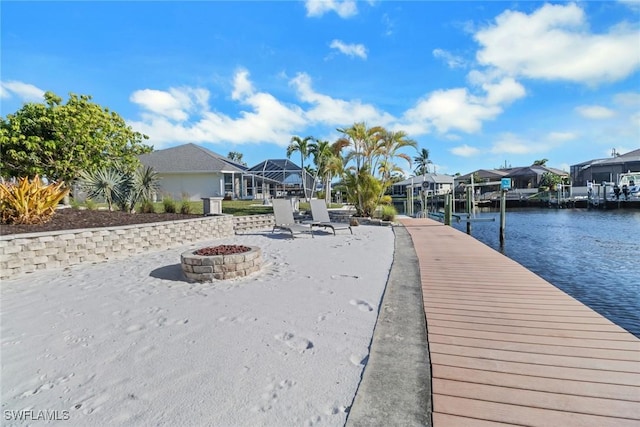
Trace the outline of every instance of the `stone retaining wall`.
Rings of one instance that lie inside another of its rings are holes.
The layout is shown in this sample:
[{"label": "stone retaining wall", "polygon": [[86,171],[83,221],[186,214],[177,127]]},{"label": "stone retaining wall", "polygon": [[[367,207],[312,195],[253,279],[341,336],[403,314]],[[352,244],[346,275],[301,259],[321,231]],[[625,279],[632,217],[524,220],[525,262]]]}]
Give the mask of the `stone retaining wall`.
[{"label": "stone retaining wall", "polygon": [[0,279],[5,279],[21,274],[47,269],[59,268],[83,263],[123,257],[147,251],[155,251],[187,244],[197,241],[233,236],[235,219],[229,215],[220,215],[184,220],[94,229],[84,229],[65,231],[0,236]]},{"label": "stone retaining wall", "polygon": [[273,214],[264,214],[262,215],[257,215],[237,216],[233,218],[234,228],[235,232],[239,234],[240,233],[247,230],[264,229],[270,228],[272,229],[275,223],[275,219]]}]

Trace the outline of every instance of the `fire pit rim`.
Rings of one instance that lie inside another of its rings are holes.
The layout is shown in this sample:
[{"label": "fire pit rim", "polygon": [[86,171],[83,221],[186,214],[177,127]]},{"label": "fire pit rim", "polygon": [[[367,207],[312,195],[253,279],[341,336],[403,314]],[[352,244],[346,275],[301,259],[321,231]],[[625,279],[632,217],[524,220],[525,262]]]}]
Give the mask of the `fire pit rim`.
[{"label": "fire pit rim", "polygon": [[196,255],[195,252],[200,249],[191,249],[181,254],[181,268],[186,278],[192,281],[203,282],[228,279],[247,276],[260,270],[262,266],[262,253],[261,248],[255,246],[241,245],[251,248],[247,252],[218,255]]}]

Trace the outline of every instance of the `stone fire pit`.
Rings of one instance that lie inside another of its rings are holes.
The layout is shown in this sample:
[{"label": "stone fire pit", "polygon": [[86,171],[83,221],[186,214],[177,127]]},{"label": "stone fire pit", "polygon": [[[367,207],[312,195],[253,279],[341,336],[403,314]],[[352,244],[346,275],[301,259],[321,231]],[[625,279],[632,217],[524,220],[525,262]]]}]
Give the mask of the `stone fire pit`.
[{"label": "stone fire pit", "polygon": [[185,252],[181,254],[181,266],[185,276],[190,280],[200,282],[228,279],[239,277],[243,277],[260,270],[262,263],[261,249],[257,247],[251,247],[240,245],[221,245],[219,246],[202,248]]}]

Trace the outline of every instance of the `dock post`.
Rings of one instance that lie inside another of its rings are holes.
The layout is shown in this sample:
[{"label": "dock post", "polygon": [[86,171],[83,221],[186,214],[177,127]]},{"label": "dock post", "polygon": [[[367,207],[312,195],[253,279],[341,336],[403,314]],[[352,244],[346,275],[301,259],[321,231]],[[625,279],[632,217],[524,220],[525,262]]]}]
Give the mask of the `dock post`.
[{"label": "dock post", "polygon": [[501,192],[500,205],[500,226],[499,235],[500,245],[503,246],[505,239],[506,215],[506,196],[507,190],[502,188]]},{"label": "dock post", "polygon": [[451,225],[452,215],[452,197],[451,193],[447,193],[445,196],[444,201],[444,224],[449,226]]},{"label": "dock post", "polygon": [[467,187],[466,190],[466,208],[467,218],[468,220],[466,226],[466,230],[468,235],[471,235],[471,220],[470,222],[472,211],[473,213],[473,192],[472,194],[473,188],[471,187]]}]

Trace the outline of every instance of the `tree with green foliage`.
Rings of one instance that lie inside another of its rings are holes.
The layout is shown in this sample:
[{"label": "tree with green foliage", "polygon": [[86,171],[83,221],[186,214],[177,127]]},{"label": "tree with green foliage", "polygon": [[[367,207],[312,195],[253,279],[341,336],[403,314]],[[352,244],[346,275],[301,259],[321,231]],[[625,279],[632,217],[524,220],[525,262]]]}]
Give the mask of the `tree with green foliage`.
[{"label": "tree with green foliage", "polygon": [[535,160],[532,165],[533,166],[546,166],[546,164],[548,161],[548,159],[544,158],[543,159]]},{"label": "tree with green foliage", "polygon": [[239,152],[234,151],[230,151],[227,156],[227,158],[234,162],[242,165],[247,166],[247,163],[243,161],[243,154]]},{"label": "tree with green foliage", "polygon": [[368,128],[364,122],[358,122],[347,128],[338,128],[337,131],[344,135],[336,142],[345,146],[350,147],[344,158],[344,164],[355,163],[343,170],[343,176],[344,182],[347,187],[347,197],[350,202],[354,203],[358,216],[371,216],[372,212],[369,208],[372,205],[368,199],[374,192],[369,187],[374,185],[375,177],[373,177],[373,156],[375,155],[379,140],[378,133],[382,131],[382,127],[376,127]]},{"label": "tree with green foliage", "polygon": [[418,156],[413,159],[416,164],[416,168],[413,172],[418,176],[424,175],[429,173],[429,164],[433,163],[429,158],[430,153],[428,149],[422,148],[419,152]]},{"label": "tree with green foliage", "polygon": [[394,159],[398,158],[406,161],[411,167],[411,157],[406,154],[399,151],[399,150],[410,147],[415,149],[417,145],[416,141],[410,139],[405,131],[390,131],[383,129],[379,135],[380,141],[377,153],[379,157],[377,161],[377,168],[380,175],[382,186],[386,191],[392,183],[392,175],[404,172],[398,165],[394,163]]},{"label": "tree with green foliage", "polygon": [[539,185],[539,189],[542,190],[548,189],[549,190],[555,190],[558,184],[564,184],[568,177],[549,172],[545,172],[542,176]]},{"label": "tree with green foliage", "polygon": [[309,149],[310,143],[309,141],[313,140],[313,136],[308,136],[304,138],[300,138],[299,136],[293,136],[287,149],[287,158],[290,158],[294,152],[299,152],[301,159],[301,175],[305,201],[308,201],[308,196],[306,188],[306,179],[305,172],[306,170],[304,164],[305,160],[309,157]]},{"label": "tree with green foliage", "polygon": [[383,200],[384,194],[393,181],[394,172],[402,171],[394,162],[397,157],[403,159],[411,164],[411,158],[400,150],[407,147],[415,147],[416,143],[407,137],[406,133],[402,131],[391,132],[380,126],[368,127],[363,123],[355,123],[352,127],[337,130],[344,135],[336,142],[352,149],[345,156],[344,163],[354,162],[351,166],[344,168],[343,176],[348,200],[354,204],[358,215],[363,216],[372,216],[379,203]]},{"label": "tree with green foliage", "polygon": [[88,95],[78,95],[71,93],[67,102],[63,104],[60,97],[51,92],[45,92],[44,103],[27,103],[14,114],[10,114],[0,119],[0,150],[2,154],[2,161],[0,165],[0,175],[4,177],[31,177],[38,175],[45,177],[50,181],[64,181],[67,186],[84,171],[93,171],[118,163],[120,167],[132,172],[136,170],[139,165],[138,155],[152,151],[152,147],[142,144],[148,137],[133,130],[118,114],[91,101],[92,97]]}]

